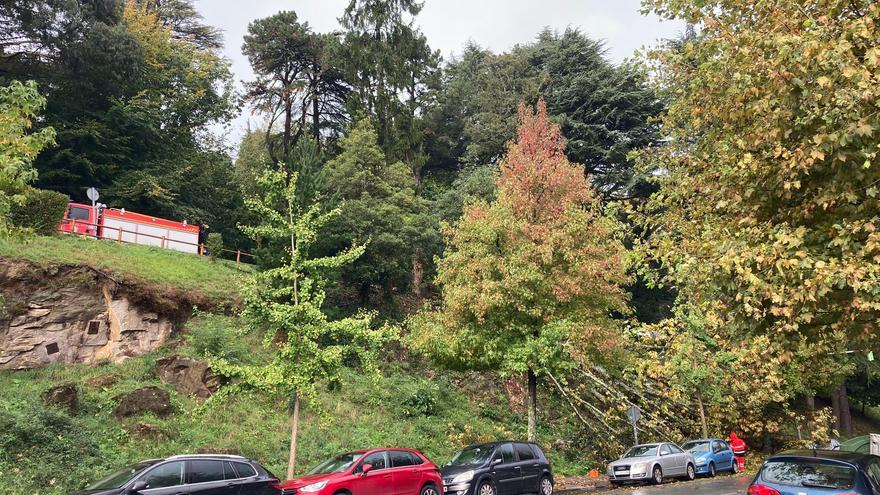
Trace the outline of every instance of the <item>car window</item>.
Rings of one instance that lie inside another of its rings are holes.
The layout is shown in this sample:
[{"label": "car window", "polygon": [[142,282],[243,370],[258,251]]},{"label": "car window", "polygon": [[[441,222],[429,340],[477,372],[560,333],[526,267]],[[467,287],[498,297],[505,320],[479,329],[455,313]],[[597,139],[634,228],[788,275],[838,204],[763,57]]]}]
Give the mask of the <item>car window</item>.
[{"label": "car window", "polygon": [[720,451],[730,450],[730,448],[728,444],[724,441],[720,441],[715,442],[719,445]]},{"label": "car window", "polygon": [[516,462],[516,458],[514,453],[514,449],[512,444],[506,443],[508,444],[503,444],[498,447],[495,454],[494,459],[500,459],[503,464],[507,464],[511,463]]},{"label": "car window", "polygon": [[147,488],[150,489],[176,486],[183,484],[184,465],[184,461],[176,461],[160,465],[146,473],[142,479],[147,484]]},{"label": "car window", "polygon": [[90,215],[89,214],[89,210],[85,208],[79,207],[70,207],[68,211],[68,219],[83,220],[88,220]]},{"label": "car window", "polygon": [[537,445],[533,444],[529,444],[531,448],[537,459],[546,460],[546,458],[543,452]]},{"label": "car window", "polygon": [[234,462],[235,469],[239,478],[245,478],[250,477],[258,475],[257,474],[253,467],[248,464],[241,462]]},{"label": "car window", "polygon": [[666,455],[671,453],[669,452],[671,452],[668,444],[663,444],[660,448],[660,452],[659,450],[660,455]]},{"label": "car window", "polygon": [[406,453],[409,455],[411,459],[412,465],[420,465],[424,463],[424,460],[418,455],[414,453],[410,452]]},{"label": "car window", "polygon": [[527,461],[532,460],[535,458],[533,453],[530,447],[526,444],[521,443],[517,443],[515,446],[519,461]]},{"label": "car window", "polygon": [[386,452],[383,451],[370,454],[364,458],[360,465],[369,464],[371,465],[373,470],[379,470],[386,469],[388,465]]},{"label": "car window", "polygon": [[223,463],[224,467],[224,478],[227,480],[237,479],[238,476],[231,462],[226,461]]},{"label": "car window", "polygon": [[867,473],[870,480],[876,492],[880,493],[880,461],[872,461],[868,466]]},{"label": "car window", "polygon": [[221,481],[225,479],[223,462],[218,460],[190,460],[189,483],[201,483],[217,481]]},{"label": "car window", "polygon": [[668,444],[668,446],[671,452],[677,454],[683,453],[683,451],[676,445],[672,444]]},{"label": "car window", "polygon": [[762,480],[773,483],[796,486],[837,489],[850,489],[854,484],[856,471],[851,467],[835,463],[828,463],[820,461],[809,460],[775,461],[771,460],[767,462],[761,472]]},{"label": "car window", "polygon": [[414,465],[413,460],[409,452],[401,451],[390,451],[391,464],[393,468],[410,466]]},{"label": "car window", "polygon": [[713,453],[717,454],[718,453],[722,452],[724,450],[720,443],[720,442],[715,441],[714,443],[713,441]]}]

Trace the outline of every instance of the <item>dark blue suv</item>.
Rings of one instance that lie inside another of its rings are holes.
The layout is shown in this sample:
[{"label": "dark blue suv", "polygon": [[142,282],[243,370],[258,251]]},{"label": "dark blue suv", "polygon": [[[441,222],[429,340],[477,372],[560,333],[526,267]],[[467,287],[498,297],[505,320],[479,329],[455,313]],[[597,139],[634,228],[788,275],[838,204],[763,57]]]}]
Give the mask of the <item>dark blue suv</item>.
[{"label": "dark blue suv", "polygon": [[535,443],[510,441],[502,441],[468,446],[463,449],[445,466],[441,470],[445,495],[514,495],[527,494],[552,495],[554,482],[550,464],[541,449]]},{"label": "dark blue suv", "polygon": [[880,495],[880,457],[872,455],[840,451],[820,450],[786,451],[773,456],[765,461],[748,490],[748,495]]}]

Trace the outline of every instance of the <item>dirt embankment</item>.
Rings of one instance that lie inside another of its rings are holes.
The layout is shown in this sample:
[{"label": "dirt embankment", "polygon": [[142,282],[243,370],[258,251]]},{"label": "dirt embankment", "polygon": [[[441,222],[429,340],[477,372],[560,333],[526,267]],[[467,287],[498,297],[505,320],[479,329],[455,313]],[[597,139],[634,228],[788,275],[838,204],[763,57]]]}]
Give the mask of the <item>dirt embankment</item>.
[{"label": "dirt embankment", "polygon": [[118,281],[110,274],[85,266],[55,265],[39,265],[24,261],[0,259],[0,369],[29,369],[56,363],[85,363],[105,360],[116,362],[154,350],[174,335],[191,314],[194,306],[210,307],[210,303],[201,296],[142,284]]}]

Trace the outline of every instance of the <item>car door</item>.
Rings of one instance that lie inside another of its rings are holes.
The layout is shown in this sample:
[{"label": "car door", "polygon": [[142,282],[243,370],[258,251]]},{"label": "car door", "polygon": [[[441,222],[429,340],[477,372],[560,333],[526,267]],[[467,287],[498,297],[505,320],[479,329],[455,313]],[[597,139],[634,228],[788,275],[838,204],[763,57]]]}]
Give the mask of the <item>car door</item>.
[{"label": "car door", "polygon": [[[353,495],[388,495],[392,493],[394,489],[393,482],[393,475],[391,470],[387,451],[378,451],[369,454],[361,461],[355,471],[360,476],[352,482]],[[367,473],[362,472],[363,466],[369,464],[373,468]]]},{"label": "car door", "polygon": [[539,462],[529,444],[523,443],[514,444],[520,468],[521,480],[521,486],[520,491],[529,493],[533,492],[537,492],[538,483],[542,470]]},{"label": "car door", "polygon": [[391,450],[389,455],[391,466],[392,482],[395,495],[419,495],[420,486],[422,475],[421,470],[415,466],[421,463],[420,458],[417,463],[414,455],[407,451]]},{"label": "car door", "polygon": [[659,460],[663,473],[665,477],[675,476],[679,475],[678,467],[675,459],[668,444],[663,443],[659,449]]},{"label": "car door", "polygon": [[678,474],[683,475],[687,473],[688,454],[684,452],[681,448],[674,444],[669,444],[669,448],[671,452],[671,456],[674,458]]},{"label": "car door", "polygon": [[172,461],[170,462],[162,463],[152,468],[143,474],[137,481],[142,481],[146,483],[146,487],[138,492],[143,495],[189,495],[189,492],[185,485],[185,461]]},{"label": "car door", "polygon": [[716,464],[720,469],[731,470],[735,461],[732,450],[728,444],[721,440],[716,440],[715,443],[717,449],[718,449],[715,455],[716,459]]},{"label": "car door", "polygon": [[226,479],[223,460],[203,459],[187,460],[186,476],[187,480],[187,487],[189,495],[238,495],[239,490],[239,486],[235,481]]},{"label": "car door", "polygon": [[224,472],[229,483],[237,488],[237,495],[261,495],[265,492],[268,482],[260,478],[256,470],[248,463],[236,461],[224,461]]},{"label": "car door", "polygon": [[499,495],[518,495],[521,491],[521,469],[518,463],[513,444],[509,443],[498,445],[492,459],[491,472]]}]

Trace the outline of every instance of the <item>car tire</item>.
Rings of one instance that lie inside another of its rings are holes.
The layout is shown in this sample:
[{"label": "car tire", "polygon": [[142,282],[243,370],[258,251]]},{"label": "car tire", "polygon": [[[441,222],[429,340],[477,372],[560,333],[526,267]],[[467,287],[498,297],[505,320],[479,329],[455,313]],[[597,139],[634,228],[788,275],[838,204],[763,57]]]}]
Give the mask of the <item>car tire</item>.
[{"label": "car tire", "polygon": [[490,482],[486,481],[481,483],[478,487],[474,495],[496,495],[496,491],[494,485]]},{"label": "car tire", "polygon": [[663,475],[662,470],[659,466],[655,466],[652,471],[652,475],[651,482],[654,484],[658,485],[663,483]]},{"label": "car tire", "polygon": [[689,482],[690,481],[694,480],[696,477],[696,473],[695,468],[693,464],[688,463],[687,465],[686,472],[686,478]]},{"label": "car tire", "polygon": [[716,468],[714,462],[710,462],[708,466],[708,476],[711,477],[715,477],[717,473],[716,472]]},{"label": "car tire", "polygon": [[733,474],[738,474],[739,472],[739,467],[738,462],[736,458],[734,458],[732,462],[731,468],[730,472]]},{"label": "car tire", "polygon": [[420,495],[441,495],[438,489],[435,485],[431,484],[426,484],[422,489],[420,493]]},{"label": "car tire", "polygon": [[540,495],[553,495],[553,485],[552,481],[549,476],[545,476],[540,479],[538,486],[538,491],[536,492]]}]

